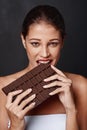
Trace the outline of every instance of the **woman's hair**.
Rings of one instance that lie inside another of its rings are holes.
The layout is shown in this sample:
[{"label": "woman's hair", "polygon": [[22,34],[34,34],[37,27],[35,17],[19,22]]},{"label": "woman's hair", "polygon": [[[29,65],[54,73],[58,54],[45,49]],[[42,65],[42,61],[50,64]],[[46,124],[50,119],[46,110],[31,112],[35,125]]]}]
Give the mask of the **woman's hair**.
[{"label": "woman's hair", "polygon": [[25,38],[29,31],[30,24],[31,25],[35,23],[41,23],[39,22],[43,21],[53,26],[58,30],[60,31],[62,38],[64,38],[65,34],[65,26],[64,21],[62,16],[58,10],[58,9],[55,8],[55,7],[48,5],[41,5],[37,6],[30,10],[26,16],[23,22],[22,29],[22,34],[24,38]]}]

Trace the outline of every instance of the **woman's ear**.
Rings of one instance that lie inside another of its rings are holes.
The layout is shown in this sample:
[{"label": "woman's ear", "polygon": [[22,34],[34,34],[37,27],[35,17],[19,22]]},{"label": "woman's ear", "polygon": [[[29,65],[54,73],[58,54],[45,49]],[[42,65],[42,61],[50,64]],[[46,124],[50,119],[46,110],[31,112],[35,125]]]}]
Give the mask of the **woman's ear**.
[{"label": "woman's ear", "polygon": [[21,33],[21,37],[22,43],[25,49],[26,49],[25,40],[22,34]]}]

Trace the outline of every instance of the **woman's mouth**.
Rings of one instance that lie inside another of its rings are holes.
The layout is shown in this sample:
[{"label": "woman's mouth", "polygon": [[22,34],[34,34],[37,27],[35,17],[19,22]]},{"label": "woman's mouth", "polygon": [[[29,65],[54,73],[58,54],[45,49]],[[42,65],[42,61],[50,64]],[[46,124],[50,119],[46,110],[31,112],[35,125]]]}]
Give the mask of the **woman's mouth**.
[{"label": "woman's mouth", "polygon": [[48,64],[46,63],[51,64],[52,60],[37,60],[38,65],[39,64],[43,63],[41,64]]}]

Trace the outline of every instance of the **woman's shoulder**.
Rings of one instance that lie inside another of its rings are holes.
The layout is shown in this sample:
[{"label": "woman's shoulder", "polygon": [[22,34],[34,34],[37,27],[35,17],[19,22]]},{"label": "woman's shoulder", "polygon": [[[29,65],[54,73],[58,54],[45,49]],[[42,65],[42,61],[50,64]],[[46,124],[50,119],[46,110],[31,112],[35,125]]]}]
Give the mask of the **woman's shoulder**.
[{"label": "woman's shoulder", "polygon": [[71,86],[75,97],[77,98],[75,98],[77,101],[78,106],[80,103],[80,107],[81,105],[86,107],[82,109],[84,109],[87,108],[87,78],[83,76],[78,74],[66,73],[67,77],[71,79],[72,81],[72,86]]},{"label": "woman's shoulder", "polygon": [[72,85],[74,89],[79,89],[84,90],[82,89],[87,89],[87,78],[83,76],[78,74],[68,73],[66,71],[65,75],[66,73],[66,76],[72,80]]},{"label": "woman's shoulder", "polygon": [[79,123],[82,128],[86,128],[84,127],[87,126],[87,78],[81,75],[69,73],[66,73],[67,77],[69,77],[72,81],[72,86],[74,95],[75,99],[74,97],[75,101],[76,107],[78,111],[78,119]]},{"label": "woman's shoulder", "polygon": [[4,87],[8,85],[9,84],[22,76],[29,71],[28,70],[26,67],[25,69],[20,71],[13,74],[8,75],[0,77],[0,90]]},{"label": "woman's shoulder", "polygon": [[15,76],[11,75],[6,76],[0,77],[0,90],[4,87],[6,86],[15,80]]},{"label": "woman's shoulder", "polygon": [[80,107],[78,108],[82,110],[80,111],[85,111],[83,110],[87,109],[87,78],[83,76],[78,74],[66,73],[67,77],[71,79],[72,81],[72,86],[73,92],[76,98],[77,105]]}]

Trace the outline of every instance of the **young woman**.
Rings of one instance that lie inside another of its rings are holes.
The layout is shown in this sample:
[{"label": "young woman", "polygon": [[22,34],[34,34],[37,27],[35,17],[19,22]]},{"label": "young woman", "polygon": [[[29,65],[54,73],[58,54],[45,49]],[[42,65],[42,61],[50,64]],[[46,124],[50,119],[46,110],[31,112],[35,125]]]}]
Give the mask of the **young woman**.
[{"label": "young woman", "polygon": [[[73,74],[67,72],[63,72],[57,68],[55,67],[57,62],[59,61],[61,50],[63,48],[65,33],[65,28],[64,21],[59,11],[54,7],[47,5],[41,5],[32,9],[26,16],[23,23],[21,35],[23,45],[26,50],[27,55],[29,60],[29,65],[23,70],[15,74],[3,77],[0,78],[0,100],[1,98],[0,105],[0,130],[49,130],[87,130],[87,79],[79,75]],[[45,64],[49,63],[54,71],[56,71],[57,74],[51,76],[44,80],[45,82],[53,80],[54,81],[45,86],[42,86],[44,89],[52,87],[56,85],[57,86],[61,86],[61,87],[50,93],[48,94],[52,96],[42,104],[37,107],[38,108],[33,109],[35,104],[36,103],[32,100],[37,96],[34,94],[20,103],[19,105],[20,100],[31,93],[32,89],[29,89],[24,92],[21,90],[10,92],[6,98],[6,96],[1,89],[10,83],[23,75],[41,63]],[[19,94],[16,99],[12,103],[12,98],[18,94]],[[24,108],[27,104],[32,101],[32,103],[28,106]],[[59,80],[54,80],[57,79]]]}]

